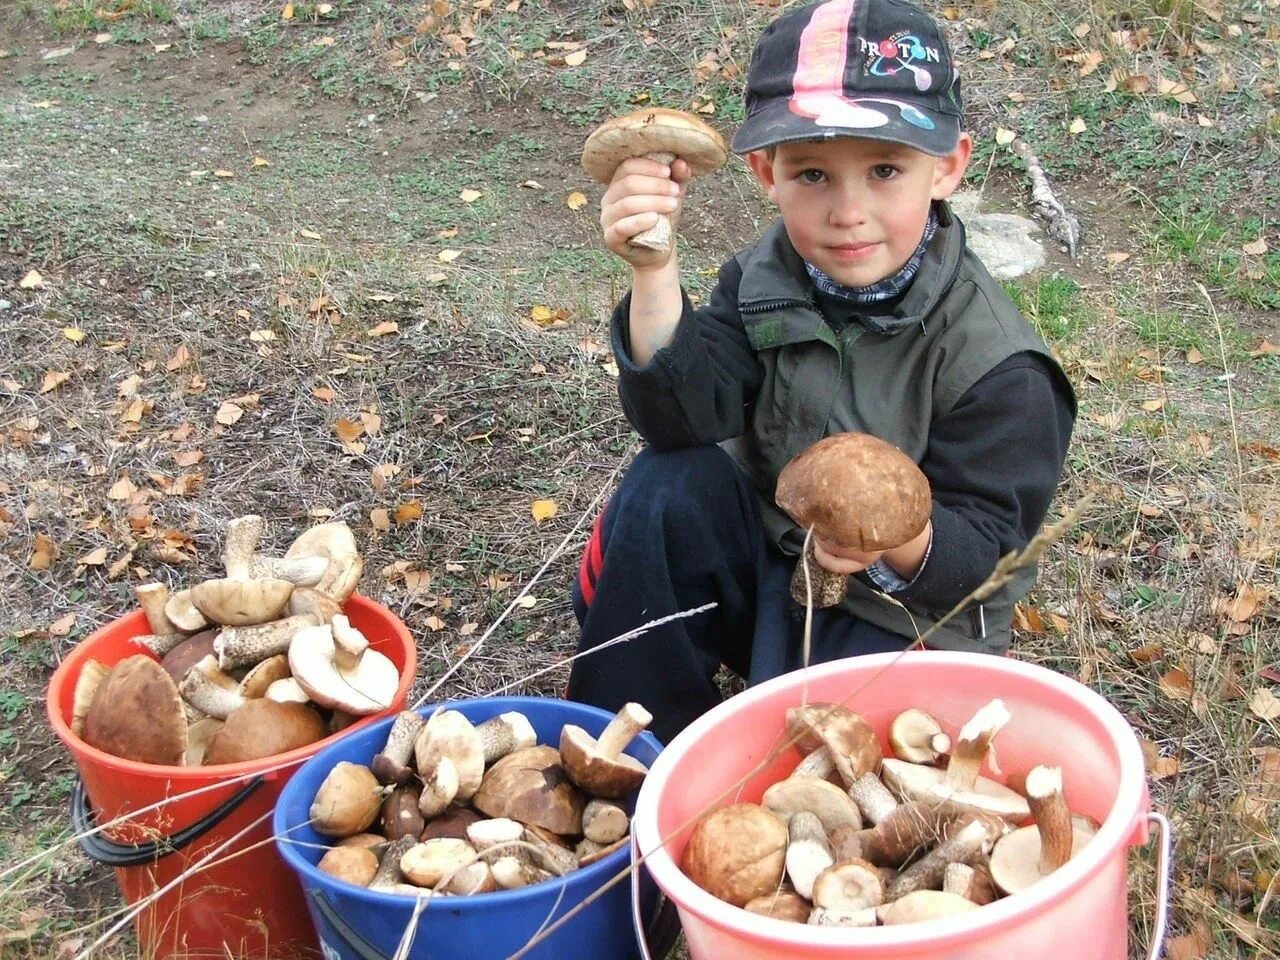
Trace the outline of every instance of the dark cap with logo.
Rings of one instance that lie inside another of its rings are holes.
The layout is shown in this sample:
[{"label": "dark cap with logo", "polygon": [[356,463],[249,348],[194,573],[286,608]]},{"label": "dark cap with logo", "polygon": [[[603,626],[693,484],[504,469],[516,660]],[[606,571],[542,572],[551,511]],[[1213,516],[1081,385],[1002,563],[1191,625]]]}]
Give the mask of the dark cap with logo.
[{"label": "dark cap with logo", "polygon": [[960,84],[948,46],[936,20],[907,0],[826,0],[787,12],[770,24],[756,44],[748,74],[745,100],[746,118],[731,144],[734,152],[742,153],[786,142],[841,137],[857,137],[897,142],[935,156],[954,150],[959,138],[962,112]]}]

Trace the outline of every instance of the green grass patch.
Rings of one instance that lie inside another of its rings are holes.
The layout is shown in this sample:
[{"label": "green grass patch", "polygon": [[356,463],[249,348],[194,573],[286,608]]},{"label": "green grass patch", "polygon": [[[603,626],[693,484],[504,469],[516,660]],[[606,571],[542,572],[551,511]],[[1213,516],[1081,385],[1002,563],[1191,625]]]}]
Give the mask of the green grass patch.
[{"label": "green grass patch", "polygon": [[1027,276],[1004,282],[1005,290],[1018,308],[1045,340],[1051,343],[1062,343],[1074,340],[1085,326],[1086,316],[1079,285],[1070,278],[1059,275],[1046,276]]}]

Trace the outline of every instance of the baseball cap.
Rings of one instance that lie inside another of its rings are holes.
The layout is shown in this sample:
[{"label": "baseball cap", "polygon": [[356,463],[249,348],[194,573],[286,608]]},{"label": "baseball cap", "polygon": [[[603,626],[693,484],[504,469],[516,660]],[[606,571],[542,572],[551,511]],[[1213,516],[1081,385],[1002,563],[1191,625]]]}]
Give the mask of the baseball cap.
[{"label": "baseball cap", "polygon": [[902,144],[936,156],[953,150],[959,139],[962,109],[959,79],[946,40],[932,16],[906,0],[827,0],[784,13],[766,28],[756,45],[748,74],[745,98],[746,119],[731,143],[733,152],[742,153],[786,142],[846,136],[883,140]]}]

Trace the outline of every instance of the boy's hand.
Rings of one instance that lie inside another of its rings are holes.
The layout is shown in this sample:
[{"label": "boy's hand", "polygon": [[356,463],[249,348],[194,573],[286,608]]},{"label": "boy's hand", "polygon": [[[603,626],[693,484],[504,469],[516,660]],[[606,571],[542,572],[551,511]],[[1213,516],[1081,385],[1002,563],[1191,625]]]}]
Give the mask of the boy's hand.
[{"label": "boy's hand", "polygon": [[626,160],[618,167],[602,201],[600,220],[606,246],[638,271],[665,266],[672,257],[675,245],[665,252],[631,246],[628,241],[633,237],[654,226],[660,213],[671,219],[674,232],[682,199],[692,172],[686,162],[678,158],[669,166],[644,157]]},{"label": "boy's hand", "polygon": [[881,557],[883,552],[865,553],[848,549],[814,536],[813,538],[814,554],[819,564],[824,569],[835,574],[850,575],[863,571]]}]

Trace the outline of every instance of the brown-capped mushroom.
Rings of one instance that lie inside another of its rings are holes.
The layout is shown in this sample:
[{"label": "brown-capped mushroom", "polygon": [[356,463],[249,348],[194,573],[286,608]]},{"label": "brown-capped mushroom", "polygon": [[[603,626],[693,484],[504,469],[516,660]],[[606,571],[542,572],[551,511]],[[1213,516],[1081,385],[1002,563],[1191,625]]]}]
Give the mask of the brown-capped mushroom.
[{"label": "brown-capped mushroom", "polygon": [[774,813],[756,804],[740,803],[717,809],[701,817],[693,829],[681,858],[681,869],[693,882],[721,900],[739,906],[777,889],[783,878],[788,835],[786,823]]},{"label": "brown-capped mushroom", "polygon": [[393,722],[383,749],[371,761],[370,768],[381,783],[387,784],[407,782],[415,773],[408,763],[413,754],[415,742],[425,723],[421,715],[414,711],[400,711]]},{"label": "brown-capped mushroom", "polygon": [[384,791],[367,767],[347,761],[339,761],[328,773],[318,790],[309,811],[313,828],[322,835],[337,838],[347,837],[367,830],[379,816]]},{"label": "brown-capped mushroom", "polygon": [[638,786],[647,773],[647,768],[638,760],[622,752],[635,736],[647,727],[653,716],[638,703],[626,703],[610,721],[597,741],[578,725],[567,724],[562,727],[559,753],[565,770],[574,783],[594,796],[612,799],[622,798]]},{"label": "brown-capped mushroom", "polygon": [[305,705],[277,702],[266,699],[254,699],[245,701],[227,716],[223,725],[212,737],[204,758],[205,765],[247,762],[284,753],[318,741],[325,736],[324,722],[314,710]]},{"label": "brown-capped mushroom", "polygon": [[476,729],[462,712],[438,708],[427,720],[418,734],[413,747],[416,766],[427,788],[431,788],[430,780],[445,771],[445,776],[456,775],[455,793],[442,805],[446,806],[454,800],[468,801],[480,787],[485,769],[483,746]]},{"label": "brown-capped mushroom", "polygon": [[795,923],[807,923],[812,908],[809,902],[795,891],[780,890],[756,897],[744,904],[743,909],[755,914]]},{"label": "brown-capped mushroom", "polygon": [[389,709],[399,686],[399,672],[394,663],[384,655],[370,648],[366,638],[340,615],[328,625],[305,627],[294,635],[288,646],[289,665],[293,676],[316,703],[354,715],[365,715]]},{"label": "brown-capped mushroom", "polygon": [[344,522],[333,522],[313,526],[298,537],[286,551],[285,558],[290,559],[298,557],[323,557],[328,560],[324,574],[314,585],[314,589],[328,596],[340,604],[344,604],[357,587],[364,566],[351,530]]},{"label": "brown-capped mushroom", "polygon": [[406,835],[419,837],[425,828],[425,819],[419,808],[419,796],[422,789],[415,783],[406,783],[394,787],[383,802],[380,815],[382,831],[386,838],[394,840]]},{"label": "brown-capped mushroom", "polygon": [[849,825],[858,830],[862,825],[861,815],[853,801],[846,792],[827,781],[813,778],[791,776],[773,784],[765,790],[761,800],[762,805],[787,821],[798,812],[807,811],[816,815],[828,833],[842,826]]},{"label": "brown-capped mushroom", "polygon": [[266,697],[271,685],[290,676],[287,656],[283,653],[267,658],[250,668],[239,683],[239,692],[245,699],[257,699]]},{"label": "brown-capped mushroom", "polygon": [[438,837],[447,837],[465,839],[467,828],[473,823],[483,818],[483,815],[470,807],[454,806],[447,809],[441,814],[428,820],[419,838],[424,841]]},{"label": "brown-capped mushroom", "polygon": [[[726,144],[719,133],[695,115],[671,109],[652,107],[605,121],[590,134],[584,145],[580,162],[587,173],[603,184],[610,183],[618,166],[626,160],[643,156],[668,165],[678,158],[688,163],[694,177],[709,173],[723,165],[728,155]],[[664,251],[671,246],[671,224],[668,217],[660,214],[656,225],[631,238],[630,245]]]},{"label": "brown-capped mushroom", "polygon": [[183,634],[181,641],[163,654],[160,661],[163,668],[168,672],[175,682],[180,684],[188,671],[207,656],[214,653],[214,643],[218,631],[209,629],[188,636]]},{"label": "brown-capped mushroom", "polygon": [[377,871],[379,861],[377,855],[371,850],[365,847],[351,846],[336,846],[329,849],[316,865],[318,870],[338,880],[358,886],[365,887],[369,885]]},{"label": "brown-capped mushroom", "polygon": [[[822,438],[792,459],[779,474],[775,491],[775,503],[798,525],[826,541],[851,550],[873,553],[895,548],[915,538],[926,528],[933,505],[928,480],[910,458],[893,445],[866,433],[845,432]],[[825,571],[815,562],[809,563],[811,573],[819,582],[814,591],[825,599],[840,595],[829,605],[840,602],[847,587],[847,577]],[[802,604],[806,602],[802,563],[798,563],[792,582],[792,595]]]},{"label": "brown-capped mushroom", "polygon": [[538,825],[560,836],[576,835],[581,832],[584,797],[567,775],[561,763],[561,755],[551,746],[537,745],[512,752],[494,763],[484,775],[480,788],[472,798],[472,805],[490,817],[507,817],[528,825]]},{"label": "brown-capped mushroom", "polygon": [[1062,866],[1092,839],[1092,834],[1075,826],[1064,796],[1061,770],[1057,767],[1039,766],[1029,772],[1025,781],[1025,787],[1035,824],[1014,831],[998,840],[991,855],[990,867],[992,878],[1001,890],[1011,895],[1021,892]]},{"label": "brown-capped mushroom", "polygon": [[84,742],[114,756],[143,763],[182,765],[187,747],[187,725],[177,687],[171,678],[156,661],[142,653],[118,661],[99,682],[84,718],[81,735]]},{"label": "brown-capped mushroom", "polygon": [[857,713],[839,704],[823,703],[811,703],[786,710],[786,726],[788,735],[802,752],[810,752],[825,746],[845,786],[850,786],[863,774],[877,770],[881,761],[882,751],[874,728]]},{"label": "brown-capped mushroom", "polygon": [[109,667],[98,659],[89,658],[82,666],[74,688],[71,727],[73,733],[77,736],[82,736],[84,720],[100,684],[110,671]]},{"label": "brown-capped mushroom", "polygon": [[265,623],[275,619],[282,613],[293,590],[293,584],[285,580],[269,578],[254,578],[251,573],[251,559],[262,531],[262,517],[249,516],[234,519],[228,523],[224,547],[225,578],[204,581],[192,587],[190,592],[191,602],[211,622],[229,626],[248,626]]}]

